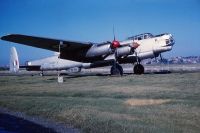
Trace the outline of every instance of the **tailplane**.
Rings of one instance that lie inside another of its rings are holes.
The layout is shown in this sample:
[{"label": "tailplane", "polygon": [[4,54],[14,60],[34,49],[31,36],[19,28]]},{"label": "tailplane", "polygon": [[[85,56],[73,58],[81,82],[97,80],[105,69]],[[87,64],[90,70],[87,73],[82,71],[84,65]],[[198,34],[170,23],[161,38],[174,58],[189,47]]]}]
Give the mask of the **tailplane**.
[{"label": "tailplane", "polygon": [[15,72],[15,73],[19,71],[19,61],[17,52],[15,47],[11,47],[10,52],[10,72]]}]

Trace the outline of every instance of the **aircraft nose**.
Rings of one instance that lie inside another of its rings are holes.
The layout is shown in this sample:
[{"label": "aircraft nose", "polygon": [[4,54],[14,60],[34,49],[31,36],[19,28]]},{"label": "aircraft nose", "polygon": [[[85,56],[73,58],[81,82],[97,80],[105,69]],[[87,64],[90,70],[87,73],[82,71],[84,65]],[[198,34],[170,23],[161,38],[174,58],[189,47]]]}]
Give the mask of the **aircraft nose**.
[{"label": "aircraft nose", "polygon": [[166,39],[166,46],[173,46],[175,43],[175,41],[172,35],[170,33],[169,37],[170,35],[169,39]]},{"label": "aircraft nose", "polygon": [[170,44],[172,47],[175,43],[175,41],[172,36],[170,39]]}]

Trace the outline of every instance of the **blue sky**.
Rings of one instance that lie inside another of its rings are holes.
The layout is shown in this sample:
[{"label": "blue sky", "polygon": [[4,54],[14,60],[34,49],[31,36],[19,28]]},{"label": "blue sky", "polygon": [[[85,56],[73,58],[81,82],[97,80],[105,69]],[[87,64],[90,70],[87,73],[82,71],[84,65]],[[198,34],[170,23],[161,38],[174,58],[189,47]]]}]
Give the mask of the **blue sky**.
[{"label": "blue sky", "polygon": [[[123,0],[1,0],[0,7],[0,36],[7,34],[14,33],[64,39],[71,40],[97,42],[110,41],[113,39],[112,28],[114,24],[117,40],[123,40],[128,37],[134,35],[146,32],[149,32],[154,34],[158,34],[166,32],[173,34],[176,41],[176,43],[172,51],[164,54],[164,57],[179,56],[200,55],[200,0]],[[13,43],[7,42],[0,40],[0,65],[6,65],[9,61],[10,46],[15,46],[19,54],[21,64],[28,60],[38,59],[52,55],[54,53],[49,51]]]}]

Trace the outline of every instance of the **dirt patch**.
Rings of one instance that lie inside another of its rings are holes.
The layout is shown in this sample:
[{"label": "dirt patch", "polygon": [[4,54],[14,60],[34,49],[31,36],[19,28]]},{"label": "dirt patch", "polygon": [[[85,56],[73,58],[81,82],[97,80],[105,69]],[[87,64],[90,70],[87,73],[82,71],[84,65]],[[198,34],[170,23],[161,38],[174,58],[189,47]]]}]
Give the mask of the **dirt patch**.
[{"label": "dirt patch", "polygon": [[138,106],[153,105],[157,105],[166,103],[172,101],[169,99],[129,99],[125,101],[125,104],[131,106]]}]

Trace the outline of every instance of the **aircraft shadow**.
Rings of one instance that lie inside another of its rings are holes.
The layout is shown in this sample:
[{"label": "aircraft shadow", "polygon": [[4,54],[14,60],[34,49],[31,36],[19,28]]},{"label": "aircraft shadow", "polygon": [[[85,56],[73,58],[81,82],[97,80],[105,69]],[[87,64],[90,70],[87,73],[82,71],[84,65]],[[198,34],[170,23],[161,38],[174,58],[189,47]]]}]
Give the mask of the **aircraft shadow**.
[{"label": "aircraft shadow", "polygon": [[[123,76],[117,75],[112,75],[108,73],[88,73],[74,74],[67,74],[63,73],[60,75],[65,77],[63,78],[73,78],[84,77],[99,76],[105,76],[116,77],[120,77],[132,75],[136,75],[137,74],[131,73],[124,73]],[[151,74],[169,74],[172,72],[168,71],[164,71],[160,72],[147,72],[142,75]]]}]

